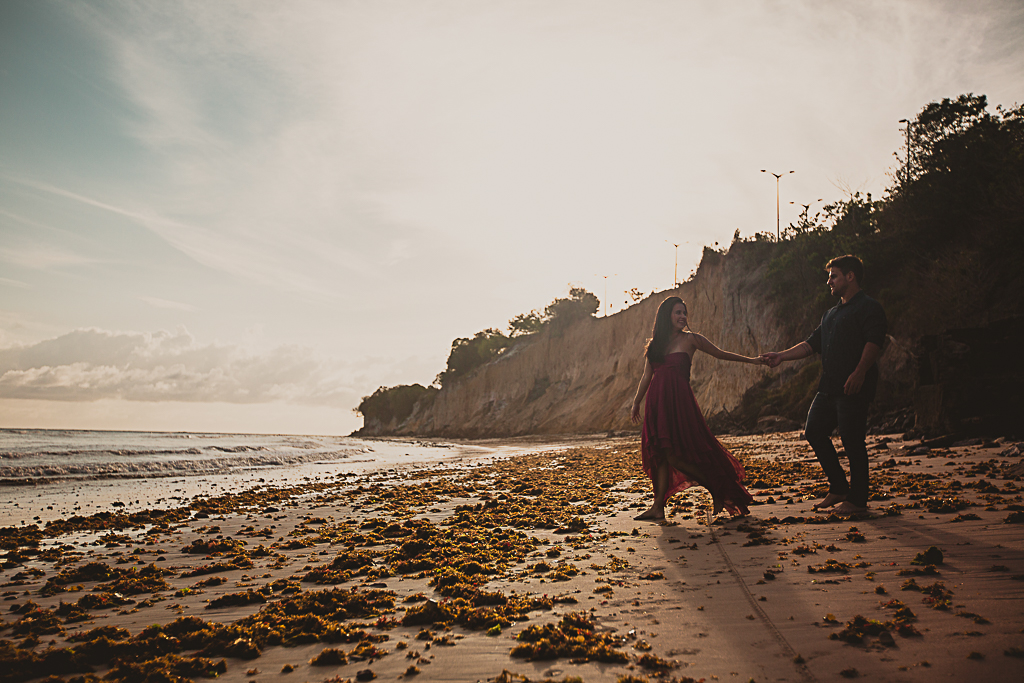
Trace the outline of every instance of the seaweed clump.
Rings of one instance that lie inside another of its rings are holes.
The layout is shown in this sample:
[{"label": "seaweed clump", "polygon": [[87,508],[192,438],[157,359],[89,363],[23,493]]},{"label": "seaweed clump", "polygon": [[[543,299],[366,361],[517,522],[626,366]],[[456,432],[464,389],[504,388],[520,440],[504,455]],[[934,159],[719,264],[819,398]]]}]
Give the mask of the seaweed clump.
[{"label": "seaweed clump", "polygon": [[917,554],[910,562],[910,564],[922,566],[933,565],[931,566],[943,564],[944,558],[942,551],[935,546],[931,546],[927,550]]},{"label": "seaweed clump", "polygon": [[916,620],[916,615],[899,600],[892,600],[884,607],[896,609],[892,619],[884,621],[865,618],[861,615],[857,615],[847,623],[841,631],[830,633],[829,638],[833,640],[839,640],[853,644],[862,644],[866,636],[879,636],[880,641],[888,640],[889,645],[893,642],[889,631],[895,631],[904,637],[919,636],[920,632],[911,624]]},{"label": "seaweed clump", "polygon": [[23,616],[13,624],[13,635],[20,636],[63,635],[65,631],[58,615],[52,610],[40,608],[34,601],[29,601],[23,605],[12,610]]},{"label": "seaweed clump", "polygon": [[833,559],[828,559],[823,565],[808,565],[808,573],[840,573],[845,574],[849,573],[851,566],[850,564]]},{"label": "seaweed clump", "polygon": [[599,661],[609,663],[624,663],[629,661],[629,655],[614,648],[620,644],[620,640],[608,634],[596,634],[594,622],[584,613],[572,613],[563,617],[558,624],[533,625],[522,631],[517,637],[520,644],[511,649],[510,656],[533,660],[546,660],[567,658],[574,662]]},{"label": "seaweed clump", "polygon": [[153,563],[138,570],[134,567],[125,571],[108,583],[98,585],[93,591],[127,595],[134,595],[142,593],[150,593],[165,590],[170,590],[171,586],[162,578],[166,575],[174,575],[174,571],[160,568]]},{"label": "seaweed clump", "polygon": [[226,663],[223,659],[216,663],[206,657],[183,657],[173,654],[169,654],[140,663],[128,662],[119,662],[105,675],[103,680],[109,683],[134,683],[140,681],[144,683],[161,683],[165,682],[184,683],[191,680],[191,677],[216,678],[227,671]]},{"label": "seaweed clump", "polygon": [[268,598],[262,593],[250,589],[244,592],[226,594],[207,603],[206,609],[214,609],[235,606],[242,606],[259,603],[266,603]]},{"label": "seaweed clump", "polygon": [[23,681],[44,676],[91,672],[92,668],[83,654],[73,649],[51,648],[38,652],[31,649],[16,648],[13,642],[6,640],[0,640],[0,663],[3,667],[2,680],[12,682]]},{"label": "seaweed clump", "polygon": [[457,592],[464,596],[439,602],[430,600],[421,605],[408,608],[401,621],[402,626],[419,626],[436,624],[445,625],[458,624],[472,630],[488,630],[495,627],[506,628],[513,623],[526,620],[530,611],[552,609],[554,603],[550,597],[506,596],[497,592],[485,592],[465,583],[455,583],[442,589],[451,594]]}]

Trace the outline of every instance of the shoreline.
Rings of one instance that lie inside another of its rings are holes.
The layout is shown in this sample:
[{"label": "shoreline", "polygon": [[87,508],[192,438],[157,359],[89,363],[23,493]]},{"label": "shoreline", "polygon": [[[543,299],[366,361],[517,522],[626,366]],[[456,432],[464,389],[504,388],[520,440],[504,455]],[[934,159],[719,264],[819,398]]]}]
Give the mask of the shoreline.
[{"label": "shoreline", "polygon": [[[935,673],[1011,681],[1024,652],[1024,542],[1016,518],[1024,518],[1019,477],[1000,478],[1022,462],[1004,446],[918,449],[915,444],[871,438],[873,489],[886,499],[871,501],[871,516],[853,521],[809,511],[822,480],[806,446],[791,433],[721,439],[744,462],[756,502],[749,517],[705,523],[708,496],[694,488],[672,499],[666,526],[633,521],[650,497],[650,483],[641,475],[636,437],[604,438],[506,457],[453,460],[203,497],[140,519],[139,512],[111,509],[32,539],[25,529],[2,529],[3,631],[6,680],[17,681],[18,661],[31,661],[34,674],[71,646],[85,659],[108,647],[133,666],[176,666],[169,657],[206,657],[224,681],[357,679],[367,669],[383,680],[557,680],[616,681],[623,676],[667,680],[829,680],[855,674],[880,680],[931,680]],[[154,623],[176,643],[154,663]],[[61,676],[118,674],[93,660]],[[934,545],[944,554],[941,564],[911,564]],[[299,626],[288,619],[289,610],[322,615]],[[97,604],[117,593],[133,603]],[[67,638],[110,626],[82,642]],[[310,664],[326,649],[331,665]]]},{"label": "shoreline", "polygon": [[[67,476],[52,476],[0,478],[0,527],[36,523],[41,524],[75,515],[92,514],[115,507],[128,511],[138,511],[166,504],[183,505],[198,496],[240,493],[254,486],[288,486],[309,481],[365,476],[379,470],[495,460],[541,449],[554,449],[604,440],[594,435],[572,435],[564,437],[528,437],[508,440],[498,439],[470,441],[391,437],[345,440],[349,453],[317,455],[299,460],[293,455],[281,456],[274,454],[263,464],[234,464],[229,461],[235,454],[224,455],[222,460],[211,464],[209,472],[192,465],[186,468],[157,471],[123,471]],[[207,461],[198,461],[197,466],[207,467]],[[282,456],[292,460],[281,464]],[[233,435],[250,438],[255,435]]]}]

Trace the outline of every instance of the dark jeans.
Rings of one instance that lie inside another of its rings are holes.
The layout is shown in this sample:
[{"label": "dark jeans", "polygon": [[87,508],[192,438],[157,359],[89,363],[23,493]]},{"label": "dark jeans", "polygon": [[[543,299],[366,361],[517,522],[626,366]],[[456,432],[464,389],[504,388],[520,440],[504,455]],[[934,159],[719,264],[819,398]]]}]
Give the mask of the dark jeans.
[{"label": "dark jeans", "polygon": [[[809,410],[805,427],[805,437],[813,449],[830,485],[829,492],[840,495],[847,495],[847,500],[856,506],[866,506],[868,494],[868,460],[865,442],[868,400],[860,395],[830,394],[819,392],[815,397]],[[850,466],[850,479],[849,484],[830,435],[837,426]]]}]

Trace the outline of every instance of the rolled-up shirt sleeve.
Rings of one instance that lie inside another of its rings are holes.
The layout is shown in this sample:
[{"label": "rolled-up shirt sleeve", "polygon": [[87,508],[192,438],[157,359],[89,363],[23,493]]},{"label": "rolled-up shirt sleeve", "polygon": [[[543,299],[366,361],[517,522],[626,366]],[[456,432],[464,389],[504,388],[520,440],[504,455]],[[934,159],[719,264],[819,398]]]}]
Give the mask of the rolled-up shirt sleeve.
[{"label": "rolled-up shirt sleeve", "polygon": [[[815,353],[821,353],[822,343],[822,329],[820,324],[805,341],[809,345]],[[884,336],[884,330],[883,332],[883,338]]]}]

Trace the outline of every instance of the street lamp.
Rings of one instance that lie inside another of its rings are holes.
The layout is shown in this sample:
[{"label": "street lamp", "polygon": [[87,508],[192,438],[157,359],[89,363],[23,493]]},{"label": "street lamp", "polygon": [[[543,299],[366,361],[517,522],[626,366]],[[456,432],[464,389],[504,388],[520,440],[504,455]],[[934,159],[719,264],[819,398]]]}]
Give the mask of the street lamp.
[{"label": "street lamp", "polygon": [[[607,293],[607,283],[608,275],[597,275],[603,278],[605,287],[604,288],[604,317],[607,317],[608,300]],[[617,274],[613,274],[612,276],[617,276]]]},{"label": "street lamp", "polygon": [[[820,198],[808,204],[799,204],[804,210],[803,215],[805,221],[809,219],[809,210],[811,206],[815,203],[823,201],[824,199]],[[796,202],[790,201],[791,206],[796,204]]]},{"label": "street lamp", "polygon": [[673,280],[674,284],[674,288],[678,288],[678,247],[681,244],[675,243],[671,243],[666,238],[665,242],[671,244],[675,247],[675,255],[674,278]]},{"label": "street lamp", "polygon": [[910,177],[911,148],[910,143],[911,126],[913,124],[907,119],[900,119],[899,122],[906,124],[906,142],[907,154],[904,169],[904,184],[909,183]]},{"label": "street lamp", "polygon": [[[784,174],[776,174],[773,172],[768,171],[764,169],[761,169],[761,172],[769,173],[775,177],[777,181],[777,241],[780,241],[780,218],[779,195],[779,182],[781,178]],[[787,173],[794,173],[796,172],[791,170]]]}]

